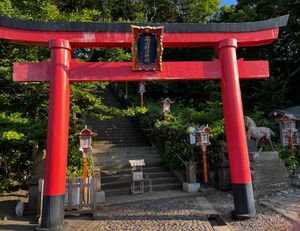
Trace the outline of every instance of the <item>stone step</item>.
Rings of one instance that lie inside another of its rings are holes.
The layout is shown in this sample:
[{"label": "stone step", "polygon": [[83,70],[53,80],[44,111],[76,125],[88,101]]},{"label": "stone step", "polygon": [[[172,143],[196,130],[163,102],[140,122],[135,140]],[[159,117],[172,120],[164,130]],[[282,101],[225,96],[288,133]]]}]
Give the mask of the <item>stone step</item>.
[{"label": "stone step", "polygon": [[102,144],[98,143],[97,141],[93,146],[93,151],[99,153],[99,154],[101,153],[107,155],[124,155],[131,154],[150,153],[157,153],[156,149],[152,146],[134,147],[124,147],[120,148],[116,147],[115,149],[114,147],[104,150],[100,145],[100,148],[97,146]]},{"label": "stone step", "polygon": [[[161,159],[161,156],[157,153],[150,152],[146,152],[122,154],[117,154],[99,153],[94,151],[93,154],[93,159],[96,161],[117,161],[119,157],[122,161],[126,161],[134,159],[149,159],[151,160],[152,158],[157,159],[157,158]],[[146,164],[147,166],[147,163]]]},{"label": "stone step", "polygon": [[[177,189],[181,189],[182,187],[183,186],[179,183],[173,183],[169,184],[163,184],[150,187],[150,186],[144,186],[145,192],[158,191],[164,191]],[[126,195],[131,194],[130,187],[131,186],[117,189],[104,190],[106,197],[122,195]]]},{"label": "stone step", "polygon": [[[101,168],[101,178],[108,177],[116,176],[118,175],[122,175],[131,174],[132,169],[130,168],[125,168],[121,169],[117,169],[103,170]],[[151,178],[152,177],[156,177],[153,175],[160,174],[168,174],[167,176],[173,175],[168,171],[163,168],[164,167],[158,166],[154,166],[149,167],[145,166],[147,167],[143,167],[143,172],[146,174],[152,174]]]},{"label": "stone step", "polygon": [[[97,166],[119,166],[121,165],[130,167],[129,160],[133,160],[131,159],[127,159],[109,160],[105,160],[94,159],[94,165]],[[161,163],[161,158],[159,157],[155,158],[144,158],[145,164],[148,165],[152,166],[152,163]]]},{"label": "stone step", "polygon": [[131,122],[135,120],[131,117],[125,116],[122,117],[118,116],[120,117],[115,117],[108,119],[102,120],[98,120],[98,118],[92,117],[87,117],[89,121],[95,122],[96,121],[103,123],[104,122],[108,122],[123,121],[129,121]]},{"label": "stone step", "polygon": [[110,153],[97,149],[93,151],[93,153],[95,158],[114,158],[114,159],[118,157],[124,158],[125,157],[143,157],[143,156],[147,157],[151,156],[149,157],[155,156],[160,157],[160,156],[157,152],[151,151],[143,151],[128,153]]},{"label": "stone step", "polygon": [[[130,182],[132,175],[130,174],[123,174],[107,176],[103,176],[101,173],[101,182],[104,183],[108,183],[114,181],[118,181],[129,180]],[[171,178],[173,177],[172,173],[168,172],[164,172],[146,173],[144,171],[144,177],[145,179],[150,178],[150,179],[163,178]]]},{"label": "stone step", "polygon": [[103,130],[103,129],[101,130],[97,128],[98,129],[93,129],[94,132],[98,133],[98,135],[94,137],[99,137],[100,135],[100,137],[104,135],[117,135],[119,134],[131,136],[129,135],[141,135],[141,133],[139,129],[137,128],[130,128],[121,130],[119,129],[109,129]]},{"label": "stone step", "polygon": [[272,173],[268,172],[269,173],[258,171],[251,171],[251,174],[252,176],[257,178],[258,179],[266,179],[266,175],[267,176],[273,179],[277,179],[275,178],[282,179],[280,178],[286,179],[288,177],[288,173],[285,171],[279,171],[275,173],[276,172]]},{"label": "stone step", "polygon": [[251,173],[255,174],[259,174],[263,176],[264,175],[270,175],[274,176],[287,175],[287,170],[286,172],[285,166],[276,166],[275,164],[274,169],[276,169],[276,171],[270,171],[271,169],[267,167],[263,168],[262,167],[258,168],[253,168],[251,169]]},{"label": "stone step", "polygon": [[136,122],[132,121],[125,121],[107,122],[101,122],[97,121],[93,122],[88,121],[88,125],[98,127],[112,129],[110,128],[116,129],[120,128],[118,129],[124,128],[126,127],[139,129],[138,124]]},{"label": "stone step", "polygon": [[[136,121],[130,117],[115,117],[111,119],[103,120],[99,120],[95,118],[87,117],[86,119],[88,127],[99,135],[94,137],[93,150],[93,159],[95,167],[101,168],[101,175],[102,189],[106,192],[106,196],[114,196],[130,194],[132,171],[128,160],[137,159],[144,159],[146,166],[143,167],[144,177],[145,192],[154,191],[162,191],[176,189],[180,189],[181,185],[173,175],[172,173],[167,171],[162,167],[161,158],[159,154],[146,140],[139,128]],[[98,91],[96,94],[102,98],[104,103],[109,106],[113,106],[118,108],[122,108],[118,99],[113,92],[108,89]]]},{"label": "stone step", "polygon": [[100,153],[94,152],[93,154],[93,158],[95,162],[101,161],[108,162],[106,161],[124,160],[126,161],[134,159],[149,159],[155,158],[153,159],[161,158],[159,154],[152,152],[137,153],[119,154]]},{"label": "stone step", "polygon": [[[108,142],[112,143],[116,142],[120,142],[124,143],[124,141],[126,141],[130,143],[132,143],[134,141],[142,142],[143,143],[147,143],[147,141],[143,138],[141,136],[138,136],[134,137],[109,137],[109,139],[105,138],[101,138],[99,136],[99,138],[97,137],[93,138],[93,141],[99,141],[103,143]],[[148,146],[150,145],[146,145],[144,146]]]},{"label": "stone step", "polygon": [[96,137],[106,135],[116,135],[121,134],[129,136],[132,135],[130,136],[136,135],[144,137],[143,136],[141,132],[138,128],[133,127],[119,128],[106,128],[104,129],[100,127],[96,127],[98,128],[92,128],[94,132],[98,134],[98,135],[94,137]]},{"label": "stone step", "polygon": [[128,164],[129,167],[129,160],[144,160],[146,165],[150,165],[151,167],[151,163],[161,161],[161,160],[160,156],[147,157],[143,156],[131,156],[133,157],[108,158],[95,158],[93,159],[94,163],[94,165],[108,165],[113,166],[114,164],[118,165],[123,164]]},{"label": "stone step", "polygon": [[124,123],[114,124],[93,124],[89,123],[87,124],[89,128],[93,128],[93,131],[96,130],[99,132],[104,131],[120,131],[132,129],[132,130],[134,129],[140,132],[141,132],[137,126],[136,124],[128,124]]},{"label": "stone step", "polygon": [[132,143],[133,141],[136,142],[143,142],[144,144],[145,140],[142,137],[138,136],[132,136],[124,137],[126,136],[121,136],[117,137],[116,136],[112,137],[106,137],[104,138],[100,137],[96,137],[92,140],[97,141],[108,141],[112,143],[122,143],[127,142]]},{"label": "stone step", "polygon": [[[112,143],[105,141],[103,141],[103,143],[100,145],[104,148],[102,149],[107,149],[111,147],[121,148],[122,147],[143,147],[147,145],[150,145],[144,142],[145,143],[138,143],[134,142],[130,143]],[[102,142],[102,141],[98,141],[98,142]]]},{"label": "stone step", "polygon": [[130,167],[129,162],[129,160],[144,160],[146,165],[147,166],[151,166],[151,163],[156,162],[162,161],[161,160],[161,158],[159,156],[149,157],[142,156],[140,157],[119,158],[114,159],[112,158],[101,158],[93,159],[94,163],[94,165],[108,165],[113,166],[115,163],[115,165],[126,164]]},{"label": "stone step", "polygon": [[[138,157],[136,158],[145,156],[148,157],[155,156],[160,157],[160,155],[156,152],[149,150],[148,152],[147,150],[143,151],[138,151],[130,153],[119,153],[115,152],[113,153],[105,152],[105,150],[102,150],[97,148],[93,150],[93,158],[97,159],[98,158],[109,158],[126,157],[136,157],[134,156]],[[135,148],[139,148],[141,147],[137,147]]]},{"label": "stone step", "polygon": [[[130,168],[129,162],[127,163],[124,162],[124,163],[108,165],[106,163],[102,164],[94,164],[95,166],[96,167],[101,169],[101,171],[112,171],[120,169],[125,169]],[[150,163],[145,163],[149,166],[154,167],[160,167],[162,165],[161,161],[151,161]]]},{"label": "stone step", "polygon": [[[104,146],[108,144],[120,144],[120,147],[131,147],[131,144],[140,144],[136,146],[142,147],[145,146],[150,146],[147,142],[147,141],[141,139],[140,143],[133,140],[129,142],[130,141],[126,142],[129,144],[127,146],[126,143],[122,142],[116,142],[114,143],[108,140],[94,140],[94,145],[92,146],[104,148],[100,146]],[[111,146],[114,147],[116,146]]]},{"label": "stone step", "polygon": [[108,133],[104,133],[94,137],[93,139],[94,141],[101,140],[108,140],[106,139],[112,140],[116,139],[133,140],[144,140],[144,137],[142,135],[135,133],[124,133],[120,132],[118,134],[117,132],[114,134]]},{"label": "stone step", "polygon": [[[153,187],[158,185],[165,184],[178,183],[178,181],[175,177],[172,177],[168,178],[163,178],[145,179],[144,182],[144,186],[147,187]],[[105,191],[106,190],[122,188],[130,187],[131,183],[131,177],[128,179],[124,180],[115,182],[112,182],[102,183],[101,189]]]},{"label": "stone step", "polygon": [[124,122],[108,123],[91,122],[89,122],[88,125],[89,126],[97,128],[106,129],[124,129],[126,128],[139,129],[139,128],[136,123],[132,122]]}]

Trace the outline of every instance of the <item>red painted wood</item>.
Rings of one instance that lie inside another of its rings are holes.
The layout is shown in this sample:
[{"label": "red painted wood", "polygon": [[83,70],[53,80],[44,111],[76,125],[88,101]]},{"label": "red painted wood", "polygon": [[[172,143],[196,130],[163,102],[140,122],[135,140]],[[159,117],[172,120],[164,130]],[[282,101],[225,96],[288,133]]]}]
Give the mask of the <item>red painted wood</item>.
[{"label": "red painted wood", "polygon": [[47,60],[42,62],[33,62],[29,63],[23,62],[22,63],[16,62],[13,63],[13,80],[16,82],[37,82],[42,81],[40,82],[46,81],[50,81],[50,74],[49,72],[51,68],[50,69],[50,64]]},{"label": "red painted wood", "polygon": [[[70,62],[69,78],[71,82],[94,81],[142,81],[165,80],[214,80],[221,79],[221,75],[220,60],[213,60],[215,61],[197,62],[163,62],[163,72],[143,71],[131,71],[131,62],[126,62],[94,63],[90,62],[86,63],[81,63],[74,61]],[[50,67],[50,63],[46,61],[39,63],[14,63],[13,79],[17,82],[36,82],[49,81],[50,77],[49,73]],[[269,70],[268,61],[244,61],[242,58],[237,61],[240,79],[260,79],[269,77]]]},{"label": "red painted wood", "polygon": [[246,184],[251,183],[250,167],[248,153],[244,120],[242,101],[239,81],[238,64],[236,57],[237,40],[233,39],[225,40],[220,43],[219,50],[219,54],[221,65],[222,75],[221,82],[222,98],[226,131],[226,136],[228,147],[228,152],[230,167],[231,182],[235,184]]},{"label": "red painted wood", "polygon": [[51,196],[63,195],[65,193],[66,179],[67,156],[68,150],[68,138],[70,98],[70,85],[69,85],[67,69],[69,68],[69,63],[71,56],[70,48],[67,41],[63,40],[52,40],[49,44],[51,51],[51,61],[48,66],[51,74],[50,85],[48,120],[47,139],[47,151],[45,166],[45,172],[44,195]]},{"label": "red painted wood", "polygon": [[[37,31],[19,30],[10,28],[0,27],[0,38],[6,40],[11,43],[31,45],[48,46],[48,42],[52,39],[60,39],[69,40],[72,47],[119,47],[130,48],[132,44],[132,37],[131,33],[119,32],[64,32],[42,31]],[[271,29],[253,32],[249,32],[231,33],[227,32],[195,33],[165,33],[163,36],[163,41],[164,47],[202,47],[206,46],[217,47],[220,40],[234,38],[238,41],[238,47],[250,46],[254,46],[268,44],[277,39],[279,31],[278,27],[273,29]]]}]

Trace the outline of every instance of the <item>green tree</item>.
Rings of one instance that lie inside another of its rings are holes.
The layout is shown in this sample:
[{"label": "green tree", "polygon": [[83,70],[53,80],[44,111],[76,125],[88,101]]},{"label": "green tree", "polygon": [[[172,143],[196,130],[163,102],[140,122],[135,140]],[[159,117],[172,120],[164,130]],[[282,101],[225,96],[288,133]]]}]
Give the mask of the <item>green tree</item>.
[{"label": "green tree", "polygon": [[245,94],[244,101],[248,110],[252,110],[256,104],[260,110],[268,112],[276,107],[281,107],[298,104],[300,103],[300,98],[298,93],[300,81],[300,58],[299,54],[300,44],[300,2],[297,0],[291,0],[287,1],[281,0],[276,1],[268,0],[239,0],[237,5],[229,8],[223,7],[218,11],[213,20],[216,22],[239,22],[264,20],[289,14],[289,20],[286,28],[281,28],[278,40],[269,45],[261,47],[252,47],[239,49],[238,56],[247,59],[268,59],[270,62],[270,68],[271,78],[266,81],[249,81],[242,83],[243,89],[243,93],[251,93]]},{"label": "green tree", "polygon": [[[33,158],[33,150],[39,147],[39,151],[45,148],[48,108],[48,100],[49,88],[48,84],[26,84],[14,83],[12,80],[12,62],[29,62],[46,60],[50,58],[50,53],[48,48],[42,47],[11,45],[3,41],[0,41],[0,118],[0,185],[4,186],[0,190],[4,190],[12,182],[17,181],[23,183],[30,175],[31,165]],[[55,1],[49,0],[37,0],[29,1],[7,0],[0,3],[0,15],[11,16],[29,20],[58,21],[92,21],[99,20],[100,11],[96,8],[82,8],[75,10],[69,10],[63,11]],[[102,104],[102,99],[86,90],[99,87],[104,89],[108,83],[79,83],[71,85],[71,114],[80,112],[90,114],[102,119],[110,117],[114,115],[133,115],[137,110],[133,108],[125,110],[120,110],[108,107]],[[92,51],[88,49],[76,49],[73,58],[85,58],[87,54]],[[70,134],[74,134],[73,126],[70,126]]]}]

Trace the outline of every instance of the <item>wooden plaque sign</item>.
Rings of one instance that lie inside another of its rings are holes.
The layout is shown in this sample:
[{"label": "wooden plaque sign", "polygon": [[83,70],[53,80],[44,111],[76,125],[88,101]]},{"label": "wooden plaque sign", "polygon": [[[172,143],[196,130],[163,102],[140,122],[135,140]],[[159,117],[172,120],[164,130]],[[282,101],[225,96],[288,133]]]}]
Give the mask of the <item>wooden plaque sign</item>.
[{"label": "wooden plaque sign", "polygon": [[143,70],[150,71],[148,70],[157,71],[162,71],[162,60],[163,46],[162,41],[163,27],[140,27],[131,25],[133,39],[132,46],[132,56],[133,54],[132,70],[138,71],[139,70]]}]

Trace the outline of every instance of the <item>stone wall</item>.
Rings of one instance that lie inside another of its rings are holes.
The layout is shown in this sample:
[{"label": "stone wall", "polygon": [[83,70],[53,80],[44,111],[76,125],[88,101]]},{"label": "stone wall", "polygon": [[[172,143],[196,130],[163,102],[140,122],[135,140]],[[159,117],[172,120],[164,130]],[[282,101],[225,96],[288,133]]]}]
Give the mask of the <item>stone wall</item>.
[{"label": "stone wall", "polygon": [[253,185],[254,195],[255,199],[258,199],[264,195],[271,194],[276,191],[281,190],[288,188],[289,184],[289,180],[288,173],[283,161],[279,158],[278,152],[249,152],[250,163],[251,173]]}]

